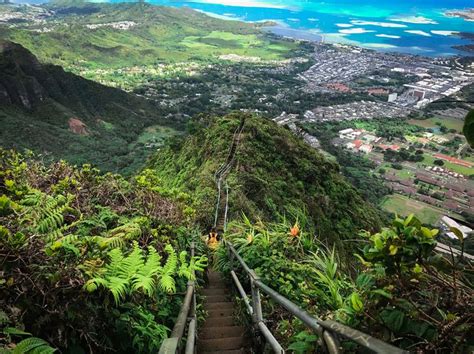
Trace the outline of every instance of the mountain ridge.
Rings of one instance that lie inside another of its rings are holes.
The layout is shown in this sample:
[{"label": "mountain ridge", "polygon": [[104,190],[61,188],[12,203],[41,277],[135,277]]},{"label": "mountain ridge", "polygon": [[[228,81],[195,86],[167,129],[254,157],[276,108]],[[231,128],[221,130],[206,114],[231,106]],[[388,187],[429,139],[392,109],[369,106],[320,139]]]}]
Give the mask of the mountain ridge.
[{"label": "mountain ridge", "polygon": [[[3,128],[0,135],[5,146],[20,149],[27,148],[39,153],[51,154],[55,158],[65,158],[74,163],[92,162],[106,170],[116,170],[120,167],[118,159],[132,152],[128,144],[133,144],[145,128],[154,124],[163,124],[169,126],[176,126],[180,124],[163,118],[158,104],[154,102],[119,89],[108,87],[64,71],[61,67],[40,63],[32,53],[20,45],[9,41],[1,41],[0,46],[0,119]],[[85,130],[76,131],[77,124],[84,125]],[[118,156],[117,161],[109,161],[114,155]],[[107,145],[114,140],[115,146]]]}]

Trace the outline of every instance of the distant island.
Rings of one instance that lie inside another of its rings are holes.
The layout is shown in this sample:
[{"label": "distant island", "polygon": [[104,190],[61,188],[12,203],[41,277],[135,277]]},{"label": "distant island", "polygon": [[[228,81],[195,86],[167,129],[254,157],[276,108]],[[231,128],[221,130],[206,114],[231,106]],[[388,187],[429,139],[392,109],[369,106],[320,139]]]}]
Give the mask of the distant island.
[{"label": "distant island", "polygon": [[[474,44],[467,44],[463,45],[453,46],[454,49],[460,50],[465,52],[474,53]],[[461,32],[457,34],[457,36],[463,39],[470,40],[474,43],[474,33],[466,32]]]},{"label": "distant island", "polygon": [[457,10],[452,10],[445,12],[445,16],[450,17],[459,17],[464,19],[467,21],[474,21],[474,8],[469,8],[471,9]]}]

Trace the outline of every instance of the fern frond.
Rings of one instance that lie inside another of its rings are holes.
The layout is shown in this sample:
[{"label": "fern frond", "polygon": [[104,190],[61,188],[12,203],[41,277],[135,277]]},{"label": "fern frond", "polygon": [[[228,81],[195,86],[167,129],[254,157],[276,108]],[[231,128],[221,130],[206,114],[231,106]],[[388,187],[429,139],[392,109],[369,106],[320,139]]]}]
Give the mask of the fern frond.
[{"label": "fern frond", "polygon": [[144,293],[151,297],[154,294],[156,282],[153,276],[149,274],[135,274],[132,279],[132,289],[134,290],[138,290],[142,289]]},{"label": "fern frond", "polygon": [[132,252],[128,256],[124,258],[120,266],[120,274],[123,278],[130,279],[144,267],[144,261],[142,251],[139,246],[135,240],[134,245]]},{"label": "fern frond", "polygon": [[125,298],[127,291],[128,279],[124,279],[120,277],[112,276],[114,277],[111,277],[107,278],[107,287],[112,294],[114,298],[115,303],[117,304],[119,303],[121,299]]},{"label": "fern frond", "polygon": [[160,279],[159,282],[159,287],[163,290],[169,293],[175,292],[176,288],[175,281],[172,275],[167,274],[163,274]]},{"label": "fern frond", "polygon": [[163,272],[167,274],[171,274],[175,272],[176,270],[177,265],[178,261],[178,258],[175,251],[171,245],[167,244],[165,247],[165,250],[168,254],[168,258],[164,266],[163,267]]}]

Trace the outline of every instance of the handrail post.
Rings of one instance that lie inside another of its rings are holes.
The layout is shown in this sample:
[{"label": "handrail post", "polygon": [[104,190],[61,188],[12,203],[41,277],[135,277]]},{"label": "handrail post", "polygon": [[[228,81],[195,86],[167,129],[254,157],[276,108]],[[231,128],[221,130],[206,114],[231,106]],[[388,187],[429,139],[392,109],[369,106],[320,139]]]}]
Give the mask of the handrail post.
[{"label": "handrail post", "polygon": [[263,321],[263,315],[260,296],[260,292],[259,288],[256,284],[256,281],[260,280],[259,279],[259,278],[253,270],[251,270],[249,275],[251,284],[251,288],[252,302],[253,313],[252,315],[255,325],[258,326],[258,323]]},{"label": "handrail post", "polygon": [[234,255],[230,248],[228,246],[229,259],[230,270],[233,271],[234,269]]}]

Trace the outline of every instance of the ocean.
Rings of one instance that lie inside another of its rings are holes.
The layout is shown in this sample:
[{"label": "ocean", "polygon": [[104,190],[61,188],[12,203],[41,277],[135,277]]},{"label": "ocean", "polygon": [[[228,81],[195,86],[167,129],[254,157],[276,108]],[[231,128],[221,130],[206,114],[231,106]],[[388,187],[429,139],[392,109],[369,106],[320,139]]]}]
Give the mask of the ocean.
[{"label": "ocean", "polygon": [[[296,38],[353,44],[377,50],[390,51],[432,56],[469,55],[474,54],[452,49],[456,45],[470,44],[469,41],[455,35],[459,32],[474,32],[474,22],[454,17],[446,17],[445,11],[474,7],[473,0],[390,0],[363,0],[359,1],[339,0],[327,0],[323,1],[313,0],[300,1],[282,0],[199,0],[189,1],[167,0],[151,0],[150,3],[177,7],[186,6],[224,19],[256,22],[270,20],[279,24],[271,29],[275,33]],[[122,0],[109,0],[116,3]]]}]

